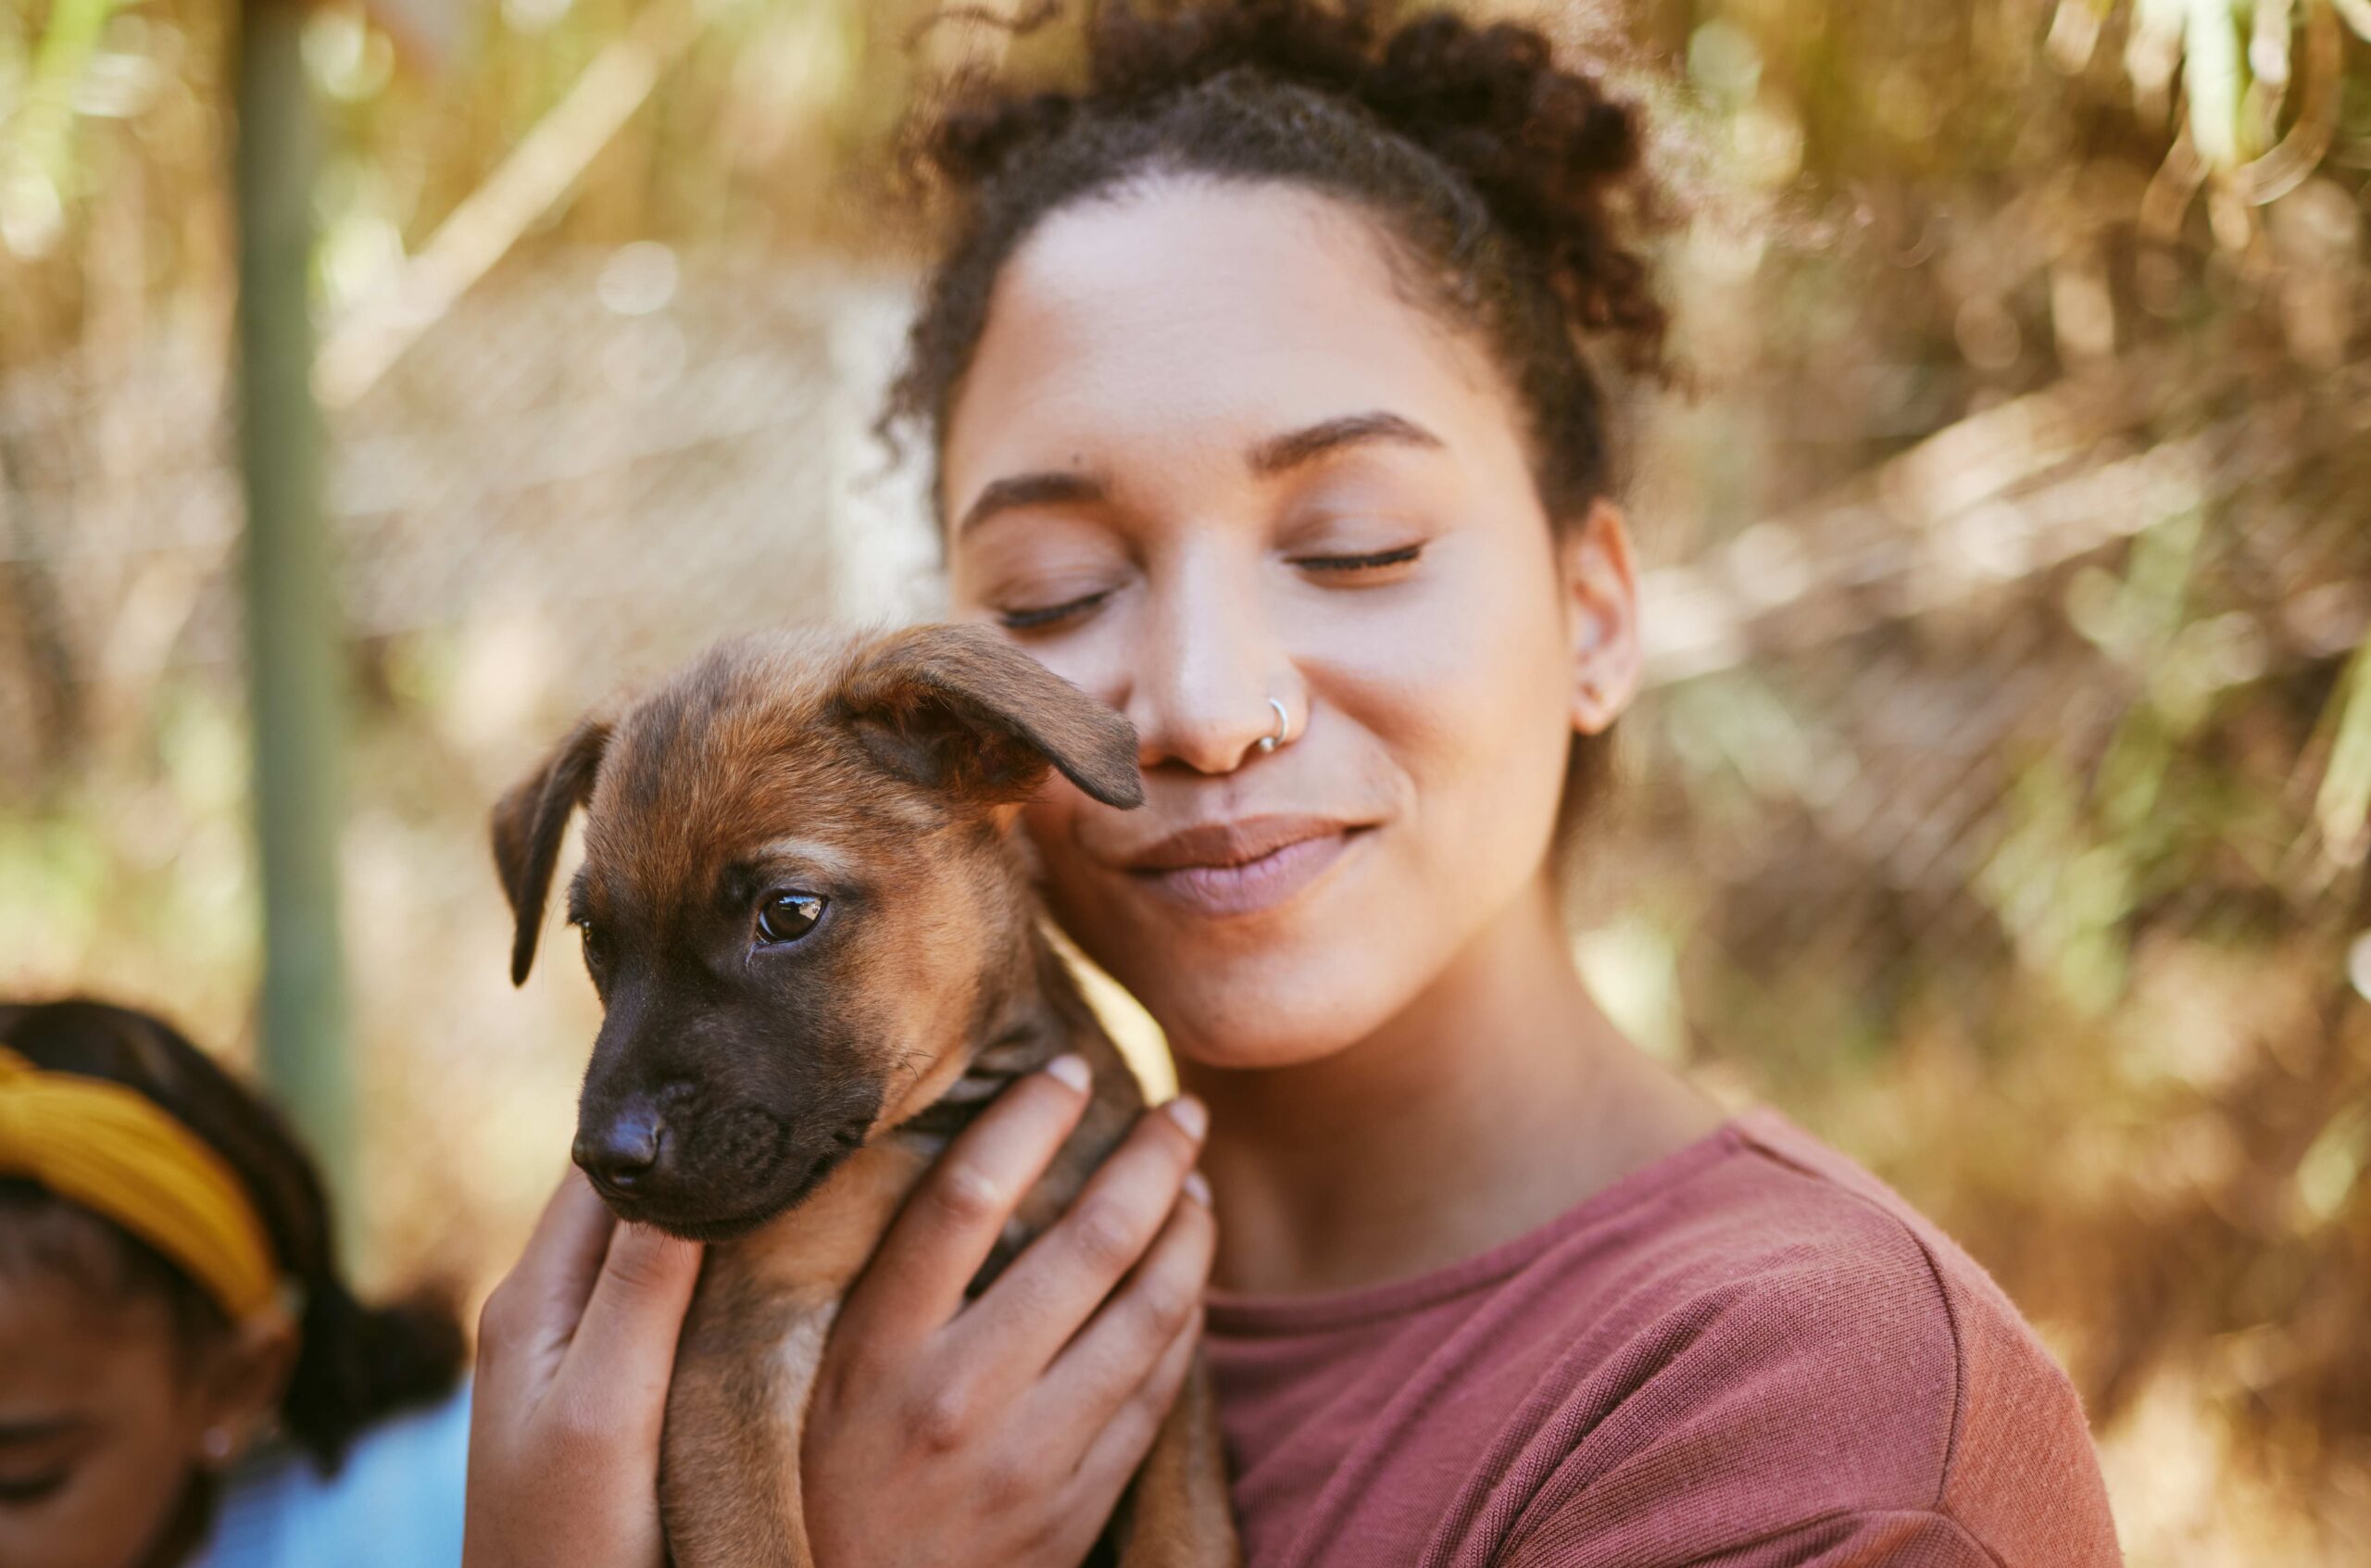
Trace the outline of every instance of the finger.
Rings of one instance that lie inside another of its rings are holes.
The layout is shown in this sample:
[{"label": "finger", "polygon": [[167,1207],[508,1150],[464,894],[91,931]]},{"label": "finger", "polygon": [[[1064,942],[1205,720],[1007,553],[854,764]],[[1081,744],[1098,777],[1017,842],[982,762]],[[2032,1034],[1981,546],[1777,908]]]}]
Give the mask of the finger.
[{"label": "finger", "polygon": [[1204,1204],[1188,1198],[1179,1200],[1156,1242],[1127,1279],[1053,1361],[1041,1385],[1049,1399],[1108,1421],[1138,1390],[1173,1345],[1181,1329],[1197,1316],[1214,1252],[1216,1226]]},{"label": "finger", "polygon": [[1100,1165],[1067,1212],[1022,1251],[975,1304],[961,1331],[997,1344],[999,1360],[1019,1376],[1034,1379],[1057,1355],[1152,1245],[1173,1210],[1198,1149],[1205,1117],[1198,1102],[1184,1097],[1140,1117],[1125,1141]]},{"label": "finger", "polygon": [[1203,1325],[1202,1312],[1198,1308],[1165,1349],[1147,1377],[1103,1426],[1081,1461],[1073,1483],[1084,1497],[1100,1498],[1107,1493],[1115,1503],[1121,1490],[1143,1464],[1192,1369]]},{"label": "finger", "polygon": [[571,1166],[548,1200],[519,1260],[489,1302],[482,1350],[520,1350],[532,1357],[556,1361],[575,1331],[608,1248],[614,1219],[581,1173]]},{"label": "finger", "polygon": [[640,1224],[618,1224],[570,1349],[562,1375],[583,1395],[599,1398],[623,1422],[647,1423],[647,1429],[655,1437],[684,1318],[699,1272],[702,1247]]},{"label": "finger", "polygon": [[965,1288],[989,1254],[1019,1200],[1038,1179],[1076,1124],[1088,1102],[1086,1067],[1077,1057],[1065,1057],[1008,1086],[942,1154],[908,1199],[843,1308],[839,1333],[859,1325],[867,1333],[915,1340],[946,1323],[962,1306]]}]

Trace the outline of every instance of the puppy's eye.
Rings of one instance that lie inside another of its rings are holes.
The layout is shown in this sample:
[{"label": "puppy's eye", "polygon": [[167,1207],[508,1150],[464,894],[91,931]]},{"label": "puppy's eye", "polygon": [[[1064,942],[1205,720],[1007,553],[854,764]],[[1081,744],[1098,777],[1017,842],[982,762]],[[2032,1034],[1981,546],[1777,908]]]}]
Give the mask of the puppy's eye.
[{"label": "puppy's eye", "polygon": [[757,922],[759,936],[768,943],[779,944],[796,941],[814,929],[823,913],[827,900],[821,896],[797,890],[772,894],[759,907]]},{"label": "puppy's eye", "polygon": [[579,929],[584,960],[589,970],[596,973],[606,967],[609,957],[608,944],[606,935],[591,920],[579,918],[570,922]]}]

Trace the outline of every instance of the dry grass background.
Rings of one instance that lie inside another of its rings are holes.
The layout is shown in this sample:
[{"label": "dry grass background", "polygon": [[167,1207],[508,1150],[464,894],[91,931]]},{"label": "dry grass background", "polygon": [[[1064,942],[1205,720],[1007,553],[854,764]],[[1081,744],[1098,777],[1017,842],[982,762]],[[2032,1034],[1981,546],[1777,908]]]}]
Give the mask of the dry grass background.
[{"label": "dry grass background", "polygon": [[[2356,0],[2175,6],[2089,0],[1642,0],[1552,13],[1652,104],[1678,225],[1662,245],[1688,387],[1631,397],[1629,504],[1649,558],[1653,687],[1626,728],[1626,789],[1597,839],[1578,957],[1625,1025],[1734,1099],[1773,1101],[1902,1187],[1992,1269],[2067,1361],[2091,1408],[2135,1563],[2357,1563],[2371,1555],[2371,947],[2364,868],[2371,784],[2371,48],[2345,30]],[[811,616],[926,614],[936,594],[910,475],[887,470],[864,433],[903,311],[912,253],[872,195],[892,109],[912,81],[1001,42],[962,27],[912,34],[918,3],[338,0],[313,12],[307,58],[331,124],[317,277],[354,701],[343,861],[363,1108],[357,1227],[368,1276],[490,1284],[561,1164],[594,1004],[570,964],[508,985],[506,917],[483,847],[488,803],[586,701],[734,628]],[[0,19],[0,986],[92,989],[163,1009],[234,1059],[250,1052],[256,953],[223,378],[228,307],[220,0],[25,0]],[[1060,28],[1018,48],[1059,65]],[[536,133],[573,112],[602,133]]]}]

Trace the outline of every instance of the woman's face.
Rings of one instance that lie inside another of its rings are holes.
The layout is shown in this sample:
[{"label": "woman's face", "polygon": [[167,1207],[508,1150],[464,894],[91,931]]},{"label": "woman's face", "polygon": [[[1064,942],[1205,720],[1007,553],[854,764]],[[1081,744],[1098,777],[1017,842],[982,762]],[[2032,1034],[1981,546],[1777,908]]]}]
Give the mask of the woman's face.
[{"label": "woman's face", "polygon": [[[1048,667],[1124,712],[1137,727],[1148,802],[1135,812],[1102,807],[1059,780],[1027,809],[1055,914],[1070,934],[1152,1010],[1181,1056],[1215,1067],[1274,1066],[1329,1054],[1393,1018],[1542,882],[1572,734],[1610,724],[1635,679],[1631,570],[1618,521],[1606,508],[1559,533],[1542,512],[1512,398],[1480,349],[1409,297],[1371,220],[1350,206],[1287,186],[1168,180],[1055,214],[1007,262],[945,435],[940,466],[956,613],[997,621]],[[1288,714],[1286,744],[1266,754],[1256,744],[1277,727],[1273,697]]]},{"label": "woman's face", "polygon": [[277,1318],[187,1343],[162,1295],[114,1287],[38,1261],[43,1242],[64,1245],[86,1260],[112,1242],[91,1235],[97,1223],[61,1205],[0,1217],[14,1232],[0,1237],[0,1564],[42,1564],[45,1568],[143,1568],[179,1554],[171,1547],[187,1530],[193,1483],[204,1469],[223,1467],[270,1422],[295,1349],[294,1331]]},{"label": "woman's face", "polygon": [[0,1562],[45,1564],[49,1568],[132,1568],[147,1561],[185,1494],[195,1467],[204,1413],[190,1384],[169,1311],[161,1300],[94,1301],[92,1292],[69,1280],[13,1274],[0,1279]]}]

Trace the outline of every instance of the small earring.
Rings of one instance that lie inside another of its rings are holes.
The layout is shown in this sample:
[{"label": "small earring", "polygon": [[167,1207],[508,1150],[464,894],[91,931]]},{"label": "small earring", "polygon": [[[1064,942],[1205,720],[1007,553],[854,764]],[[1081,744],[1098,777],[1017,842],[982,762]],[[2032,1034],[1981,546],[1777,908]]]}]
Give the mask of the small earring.
[{"label": "small earring", "polygon": [[201,1455],[207,1463],[218,1468],[227,1466],[233,1455],[233,1436],[227,1427],[217,1425],[207,1429],[200,1435],[199,1445]]}]

